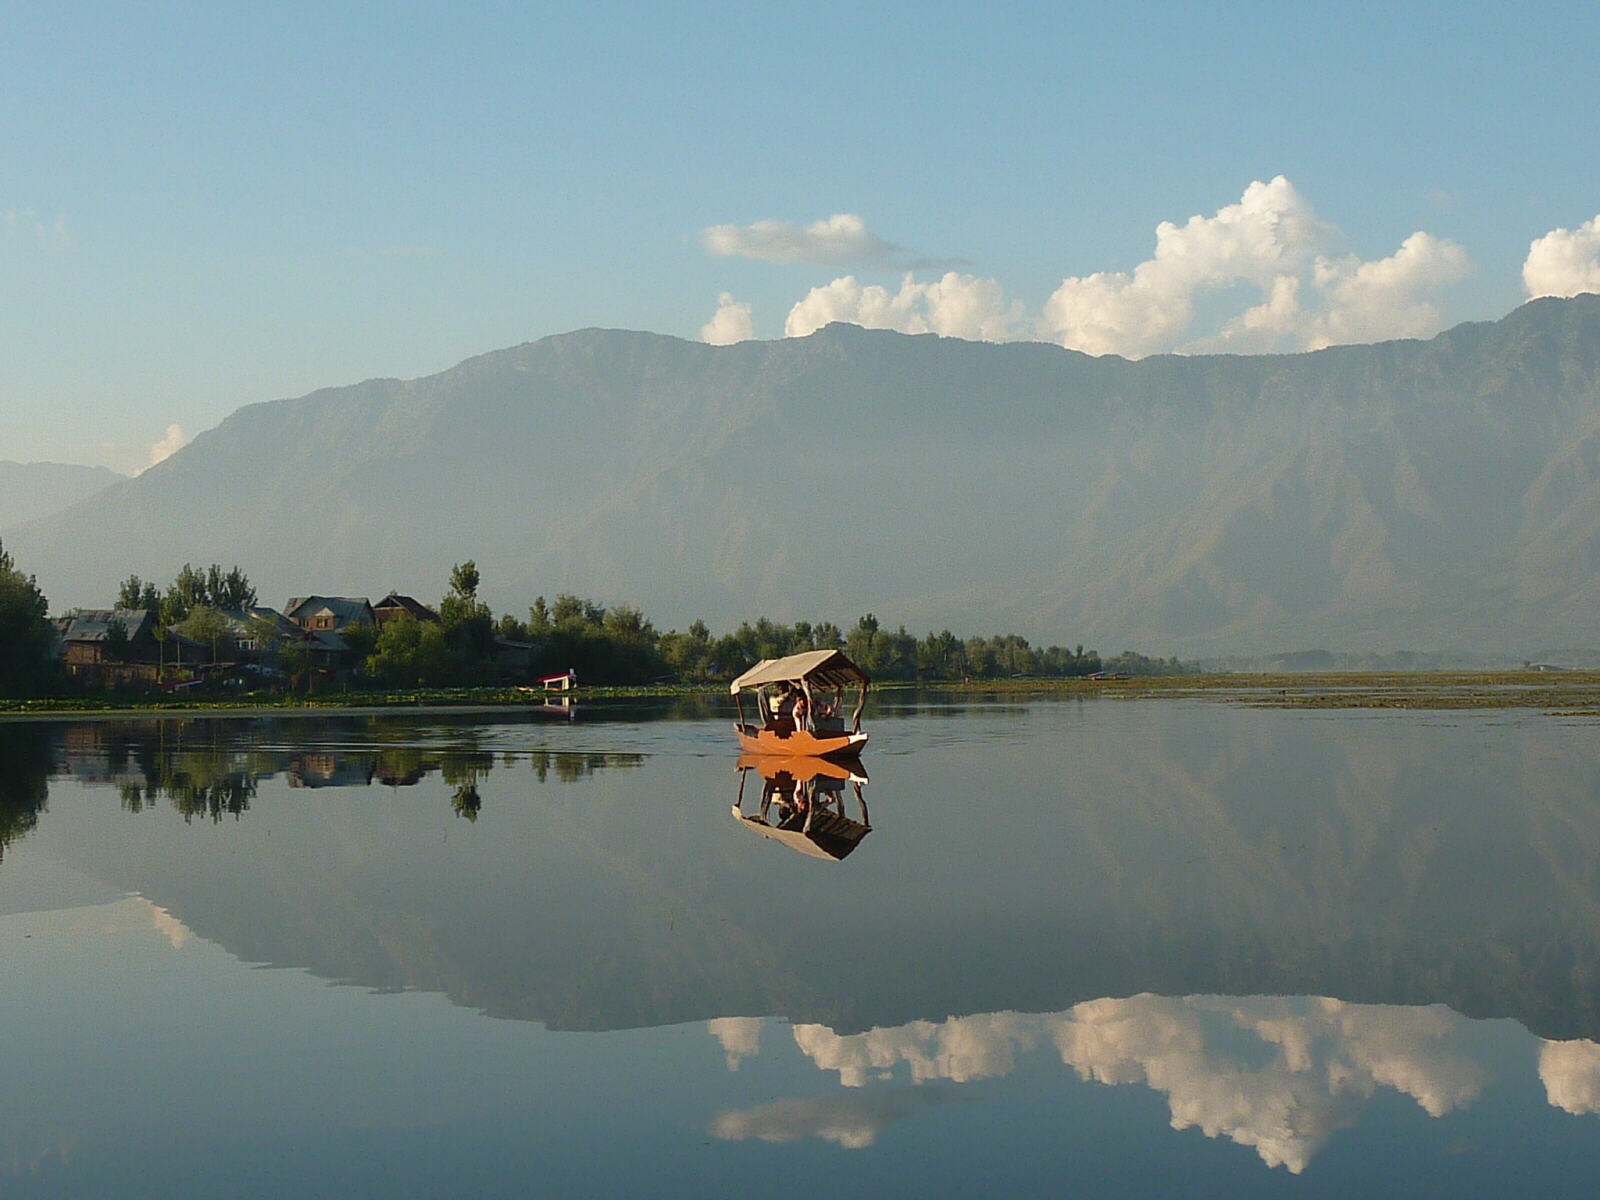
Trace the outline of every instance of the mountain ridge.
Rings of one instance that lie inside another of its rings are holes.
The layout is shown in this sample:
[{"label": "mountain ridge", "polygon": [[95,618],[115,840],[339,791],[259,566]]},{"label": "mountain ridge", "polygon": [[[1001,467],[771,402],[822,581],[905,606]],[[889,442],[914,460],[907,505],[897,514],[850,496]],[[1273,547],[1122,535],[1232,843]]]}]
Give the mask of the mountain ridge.
[{"label": "mountain ridge", "polygon": [[485,353],[418,380],[379,379],[243,407],[164,462],[71,510],[6,531],[8,544],[56,604],[105,603],[122,575],[167,578],[185,561],[240,563],[268,600],[281,594],[442,590],[453,562],[476,559],[486,599],[503,611],[564,590],[639,607],[664,628],[702,617],[720,628],[754,616],[848,622],[869,609],[892,623],[1168,653],[1266,652],[1319,645],[1346,651],[1458,648],[1516,654],[1600,644],[1587,625],[1600,589],[1600,297],[1532,301],[1500,320],[1457,326],[1434,337],[1277,356],[1092,357],[1041,343],[983,343],[831,325],[805,338],[718,347],[637,331],[583,329]]}]

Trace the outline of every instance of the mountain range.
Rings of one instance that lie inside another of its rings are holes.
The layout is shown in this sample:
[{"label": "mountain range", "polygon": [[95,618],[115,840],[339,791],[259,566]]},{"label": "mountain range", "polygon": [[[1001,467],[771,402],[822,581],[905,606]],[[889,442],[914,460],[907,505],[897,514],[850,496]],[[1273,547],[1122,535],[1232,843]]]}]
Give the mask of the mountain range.
[{"label": "mountain range", "polygon": [[0,459],[0,531],[56,513],[109,487],[127,477],[107,468],[46,462],[20,462]]},{"label": "mountain range", "polygon": [[990,344],[833,325],[807,337],[715,347],[648,333],[587,329],[483,355],[426,379],[374,381],[242,408],[159,465],[46,517],[3,523],[6,546],[58,609],[109,602],[126,574],[165,582],[185,562],[242,565],[268,604],[292,594],[442,594],[453,563],[475,559],[491,606],[520,614],[535,596],[566,592],[639,607],[663,629],[703,618],[717,631],[757,616],[850,622],[867,611],[916,631],[1019,632],[1038,641],[1197,656],[1323,647],[1347,652],[1422,649],[1530,657],[1600,646],[1600,295],[1532,301],[1497,322],[1465,324],[1431,338],[1272,356],[1093,357],[1044,344]]}]

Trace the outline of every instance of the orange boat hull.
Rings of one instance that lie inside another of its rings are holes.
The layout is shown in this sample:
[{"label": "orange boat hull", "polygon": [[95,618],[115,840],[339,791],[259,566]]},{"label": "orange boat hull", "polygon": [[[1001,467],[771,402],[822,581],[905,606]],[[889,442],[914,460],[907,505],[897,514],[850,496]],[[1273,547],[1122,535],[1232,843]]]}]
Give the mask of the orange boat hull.
[{"label": "orange boat hull", "polygon": [[868,735],[864,733],[816,734],[802,730],[779,731],[748,725],[736,725],[741,751],[750,755],[839,759],[856,757],[868,742]]}]

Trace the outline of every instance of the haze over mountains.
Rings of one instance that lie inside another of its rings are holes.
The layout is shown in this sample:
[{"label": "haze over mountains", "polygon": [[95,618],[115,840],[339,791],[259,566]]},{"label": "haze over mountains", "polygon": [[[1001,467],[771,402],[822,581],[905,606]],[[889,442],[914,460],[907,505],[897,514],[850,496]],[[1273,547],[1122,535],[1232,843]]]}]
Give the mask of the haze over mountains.
[{"label": "haze over mountains", "polygon": [[108,602],[127,573],[165,582],[184,562],[240,564],[270,604],[300,593],[443,593],[452,563],[475,558],[492,606],[520,613],[535,596],[571,591],[609,603],[636,603],[663,629],[702,617],[717,630],[757,616],[849,622],[867,610],[917,631],[1020,632],[1038,640],[1167,654],[1258,653],[1319,646],[1348,652],[1428,649],[1528,657],[1600,646],[1600,296],[1532,301],[1498,322],[1460,326],[1433,338],[1274,356],[1094,358],[1042,344],[985,344],[832,325],[809,337],[715,347],[644,333],[587,329],[484,355],[422,380],[378,380],[242,409],[158,466],[51,516],[19,523],[0,510],[6,546],[60,609]]},{"label": "haze over mountains", "polygon": [[44,462],[18,462],[0,459],[0,531],[61,511],[127,477],[107,468]]}]

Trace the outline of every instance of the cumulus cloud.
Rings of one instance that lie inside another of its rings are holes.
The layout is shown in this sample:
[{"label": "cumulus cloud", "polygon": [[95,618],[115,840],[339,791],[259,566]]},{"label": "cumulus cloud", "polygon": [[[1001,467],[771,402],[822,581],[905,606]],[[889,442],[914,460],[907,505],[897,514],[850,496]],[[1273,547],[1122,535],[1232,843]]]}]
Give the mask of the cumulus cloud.
[{"label": "cumulus cloud", "polygon": [[723,1047],[729,1071],[736,1071],[743,1058],[758,1054],[761,1029],[764,1022],[759,1018],[724,1017],[708,1020],[708,1031]]},{"label": "cumulus cloud", "polygon": [[170,424],[161,438],[149,447],[146,460],[140,471],[147,470],[169,457],[188,443],[191,439],[178,424]]},{"label": "cumulus cloud", "polygon": [[878,1028],[856,1035],[842,1036],[821,1025],[801,1025],[794,1028],[795,1045],[821,1069],[837,1072],[844,1087],[859,1088],[872,1078],[885,1077],[898,1065],[906,1064],[915,1083],[943,1080],[962,1082],[1002,1076],[1012,1071],[1018,1050],[1032,1049],[1043,1031],[1038,1016],[1006,1012],[953,1018],[942,1022],[916,1021],[900,1027]]},{"label": "cumulus cloud", "polygon": [[[1323,220],[1287,177],[1251,182],[1236,202],[1180,222],[1158,223],[1153,256],[1129,270],[1102,271],[1064,278],[1034,316],[997,281],[927,262],[871,233],[858,215],[840,214],[803,228],[784,222],[713,226],[701,236],[710,252],[771,261],[904,272],[897,290],[847,273],[809,291],[787,314],[785,336],[805,336],[833,320],[892,330],[992,341],[1040,338],[1092,354],[1140,357],[1156,353],[1301,351],[1355,342],[1431,335],[1442,326],[1438,295],[1472,270],[1466,251],[1455,243],[1418,229],[1389,256],[1367,261],[1348,251],[1337,228]],[[1600,223],[1599,219],[1577,231],[1558,230],[1535,243],[1529,287],[1600,288]],[[918,271],[943,270],[938,280],[918,279]]]},{"label": "cumulus cloud", "polygon": [[1419,231],[1409,236],[1395,254],[1381,260],[1362,262],[1352,255],[1339,259],[1319,258],[1314,269],[1314,282],[1326,301],[1321,311],[1311,314],[1303,329],[1307,348],[1399,337],[1423,336],[1439,330],[1440,312],[1426,297],[1441,288],[1464,278],[1471,267],[1464,250],[1454,243]]},{"label": "cumulus cloud", "polygon": [[[1255,352],[1314,349],[1333,344],[1430,334],[1439,328],[1441,314],[1431,301],[1436,291],[1462,279],[1471,267],[1465,252],[1456,244],[1418,230],[1391,256],[1370,262],[1336,250],[1337,235],[1287,179],[1280,175],[1269,182],[1252,182],[1238,201],[1209,216],[1194,215],[1182,226],[1163,221],[1157,228],[1155,255],[1131,271],[1066,278],[1043,306],[1040,333],[1065,346],[1091,353],[1138,357],[1157,352],[1191,350]],[[1196,304],[1203,296],[1241,285],[1257,289],[1262,299],[1224,322],[1216,333],[1195,335]]]},{"label": "cumulus cloud", "polygon": [[1193,321],[1195,299],[1199,293],[1243,280],[1269,292],[1287,287],[1278,280],[1299,277],[1328,233],[1309,205],[1288,180],[1280,175],[1268,183],[1252,182],[1237,204],[1226,206],[1210,217],[1194,215],[1182,226],[1163,221],[1157,226],[1155,256],[1128,272],[1100,273],[1065,279],[1045,303],[1040,330],[1065,346],[1094,354],[1116,353],[1132,357],[1177,348]]},{"label": "cumulus cloud", "polygon": [[738,301],[728,291],[719,294],[717,311],[701,330],[702,340],[711,345],[722,346],[752,339],[754,335],[750,304]]},{"label": "cumulus cloud", "polygon": [[1530,297],[1550,296],[1567,297],[1590,292],[1600,292],[1600,215],[1574,229],[1558,228],[1533,241],[1522,269],[1524,287]]},{"label": "cumulus cloud", "polygon": [[701,232],[702,245],[714,255],[735,256],[777,263],[799,263],[832,267],[869,267],[892,270],[926,269],[958,264],[943,260],[930,259],[872,233],[859,215],[841,212],[803,227],[785,221],[765,220],[744,226],[729,224],[710,226]]},{"label": "cumulus cloud", "polygon": [[1562,1042],[1544,1042],[1539,1050],[1538,1072],[1550,1104],[1574,1115],[1600,1113],[1600,1046],[1588,1039]]},{"label": "cumulus cloud", "polygon": [[[1224,1137],[1254,1149],[1266,1164],[1302,1173],[1328,1137],[1354,1122],[1364,1104],[1383,1088],[1409,1096],[1435,1118],[1475,1101],[1487,1074],[1460,1046],[1463,1019],[1446,1009],[1349,1004],[1331,999],[1138,996],[1088,1002],[1056,1014],[993,1013],[910,1024],[841,1036],[818,1024],[795,1027],[795,1044],[821,1069],[837,1072],[844,1087],[869,1091],[904,1069],[914,1084],[947,1081],[961,1083],[1007,1075],[1021,1053],[1049,1044],[1081,1078],[1107,1085],[1142,1085],[1166,1095],[1173,1128],[1199,1127],[1208,1137]],[[1544,1074],[1554,1098],[1560,1085],[1567,1106],[1591,1103],[1600,1057],[1569,1051]]]},{"label": "cumulus cloud", "polygon": [[872,329],[889,329],[911,334],[932,333],[975,340],[1004,341],[1016,337],[1024,322],[1024,311],[1020,301],[1006,301],[1003,288],[996,282],[952,271],[933,282],[920,283],[908,272],[895,293],[880,285],[863,285],[852,274],[813,289],[791,309],[785,323],[785,336],[803,337],[832,322],[844,321]]},{"label": "cumulus cloud", "polygon": [[[1086,1077],[1113,1084],[1142,1083],[1167,1095],[1173,1128],[1199,1127],[1208,1137],[1222,1136],[1255,1149],[1264,1162],[1300,1174],[1332,1133],[1352,1123],[1361,1105],[1383,1086],[1410,1096],[1435,1118],[1476,1099],[1483,1087],[1484,1069],[1454,1047],[1462,1019],[1445,1009],[1346,1004],[1336,1000],[1193,998],[1182,1000],[1142,996],[1081,1004],[1057,1030],[1056,1041],[1064,1062]],[[1250,1033],[1270,1055],[1233,1052],[1239,1032]]]}]

